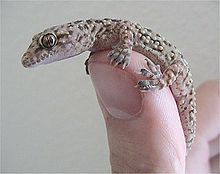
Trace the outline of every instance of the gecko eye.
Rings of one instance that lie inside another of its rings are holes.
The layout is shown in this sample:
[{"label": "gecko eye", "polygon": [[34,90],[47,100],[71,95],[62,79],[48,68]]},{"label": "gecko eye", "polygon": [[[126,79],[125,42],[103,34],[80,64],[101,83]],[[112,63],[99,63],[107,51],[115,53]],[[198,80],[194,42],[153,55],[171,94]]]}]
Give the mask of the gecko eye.
[{"label": "gecko eye", "polygon": [[42,46],[42,47],[47,48],[51,48],[55,46],[57,42],[57,38],[55,34],[51,33],[47,33],[47,34],[41,36],[39,40],[39,41]]}]

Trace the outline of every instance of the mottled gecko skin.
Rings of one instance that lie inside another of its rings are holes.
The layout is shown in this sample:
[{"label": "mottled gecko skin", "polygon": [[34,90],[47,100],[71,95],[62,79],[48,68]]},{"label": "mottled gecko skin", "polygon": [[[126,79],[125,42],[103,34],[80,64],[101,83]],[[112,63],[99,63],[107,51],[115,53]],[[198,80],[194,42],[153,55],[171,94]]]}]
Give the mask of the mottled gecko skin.
[{"label": "mottled gecko skin", "polygon": [[42,64],[47,64],[56,61],[62,60],[79,54],[87,50],[92,52],[109,49],[113,49],[112,50],[107,57],[114,66],[121,65],[123,69],[130,64],[131,56],[131,51],[134,50],[146,56],[146,63],[149,68],[144,67],[139,72],[149,80],[142,80],[137,83],[138,86],[141,91],[160,89],[164,87],[169,86],[174,96],[178,109],[185,137],[187,152],[189,151],[194,140],[195,135],[196,119],[195,114],[196,112],[195,93],[193,85],[189,66],[178,49],[163,37],[148,28],[145,28],[138,24],[123,20],[109,19],[98,20],[92,19],[87,20],[81,20],[61,25],[51,27],[34,36],[31,44],[25,53],[22,58],[22,64],[26,67],[35,67]]}]

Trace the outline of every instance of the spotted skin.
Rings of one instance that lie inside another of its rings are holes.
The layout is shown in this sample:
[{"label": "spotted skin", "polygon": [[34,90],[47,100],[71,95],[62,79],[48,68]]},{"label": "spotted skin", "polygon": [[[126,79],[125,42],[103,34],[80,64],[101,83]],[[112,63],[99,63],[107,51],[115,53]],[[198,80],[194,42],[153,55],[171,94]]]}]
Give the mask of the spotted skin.
[{"label": "spotted skin", "polygon": [[195,137],[196,119],[196,112],[195,93],[192,78],[188,64],[179,50],[167,40],[159,34],[154,32],[150,29],[129,21],[113,19],[104,19],[100,20],[92,19],[87,20],[79,20],[74,22],[70,22],[62,25],[54,26],[43,31],[33,37],[31,45],[29,47],[22,57],[22,63],[24,67],[35,67],[42,64],[46,64],[75,56],[85,51],[89,51],[93,52],[109,49],[113,49],[108,53],[108,58],[111,64],[115,66],[120,66],[124,69],[129,65],[131,58],[131,54],[132,50],[136,51],[146,56],[146,64],[148,68],[143,68],[138,72],[148,79],[137,82],[137,85],[141,91],[146,91],[150,90],[161,89],[167,86],[170,87],[175,99],[178,109],[182,126],[184,131],[187,153],[190,149]]}]

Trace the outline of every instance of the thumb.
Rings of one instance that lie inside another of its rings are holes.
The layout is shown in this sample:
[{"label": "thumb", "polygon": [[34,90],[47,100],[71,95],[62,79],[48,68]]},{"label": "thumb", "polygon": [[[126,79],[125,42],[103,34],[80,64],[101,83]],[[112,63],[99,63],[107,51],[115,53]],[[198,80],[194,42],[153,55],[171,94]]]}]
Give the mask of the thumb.
[{"label": "thumb", "polygon": [[141,92],[135,86],[139,80],[144,78],[136,73],[140,68],[146,67],[145,63],[144,56],[136,52],[132,52],[132,57],[131,64],[124,70],[111,66],[106,58],[108,51],[94,53],[89,61],[89,69],[99,103],[105,119],[107,130],[110,153],[110,159],[113,172],[185,172],[185,144],[183,131],[181,125],[179,116],[175,101],[169,88],[165,88],[160,90]]}]

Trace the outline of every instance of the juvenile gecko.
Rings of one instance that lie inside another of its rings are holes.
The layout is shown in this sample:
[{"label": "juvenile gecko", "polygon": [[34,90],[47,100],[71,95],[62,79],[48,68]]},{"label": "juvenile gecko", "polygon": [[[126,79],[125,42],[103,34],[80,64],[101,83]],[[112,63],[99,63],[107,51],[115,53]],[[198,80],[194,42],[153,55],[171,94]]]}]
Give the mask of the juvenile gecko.
[{"label": "juvenile gecko", "polygon": [[190,70],[188,64],[179,50],[167,40],[159,34],[155,33],[151,29],[142,27],[141,25],[129,21],[105,18],[101,20],[92,19],[84,20],[79,20],[74,22],[70,22],[65,24],[51,27],[36,35],[32,38],[32,42],[22,57],[22,63],[24,67],[35,67],[42,64],[46,64],[72,57],[77,55],[87,50],[93,52],[109,49],[113,49],[109,53],[107,57],[114,66],[121,65],[124,70],[130,63],[132,50],[136,51],[146,56],[145,60],[148,67],[140,69],[139,73],[148,79],[137,82],[137,85],[141,91],[145,91],[159,89],[169,86],[175,99],[178,109],[182,126],[184,131],[187,153],[190,149],[195,137],[196,119],[195,113],[196,113],[195,93],[192,81]]}]

